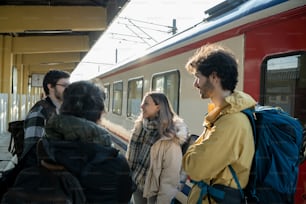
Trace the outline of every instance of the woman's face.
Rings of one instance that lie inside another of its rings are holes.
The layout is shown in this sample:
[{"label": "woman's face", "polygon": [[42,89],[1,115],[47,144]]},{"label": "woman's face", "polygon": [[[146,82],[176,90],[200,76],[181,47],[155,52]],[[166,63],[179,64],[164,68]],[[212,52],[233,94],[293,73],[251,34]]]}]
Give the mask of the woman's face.
[{"label": "woman's face", "polygon": [[156,116],[159,111],[159,105],[156,105],[153,100],[151,96],[146,96],[142,102],[141,107],[141,108],[143,115],[144,118],[152,119],[152,118],[156,117]]}]

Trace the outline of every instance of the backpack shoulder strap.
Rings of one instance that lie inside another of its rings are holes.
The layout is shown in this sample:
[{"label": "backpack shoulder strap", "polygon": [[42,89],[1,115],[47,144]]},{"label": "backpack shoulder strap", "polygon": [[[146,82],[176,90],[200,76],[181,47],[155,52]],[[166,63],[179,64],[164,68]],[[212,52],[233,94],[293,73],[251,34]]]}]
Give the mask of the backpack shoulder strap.
[{"label": "backpack shoulder strap", "polygon": [[240,192],[242,198],[246,197],[244,195],[244,193],[241,187],[240,183],[238,179],[238,177],[236,173],[231,165],[228,166],[234,179],[237,186]]},{"label": "backpack shoulder strap", "polygon": [[255,110],[254,110],[250,108],[246,109],[245,109],[240,112],[244,113],[247,116],[251,124],[253,132],[254,140],[255,144],[256,142],[256,125],[255,121],[257,120],[256,115],[256,114]]}]

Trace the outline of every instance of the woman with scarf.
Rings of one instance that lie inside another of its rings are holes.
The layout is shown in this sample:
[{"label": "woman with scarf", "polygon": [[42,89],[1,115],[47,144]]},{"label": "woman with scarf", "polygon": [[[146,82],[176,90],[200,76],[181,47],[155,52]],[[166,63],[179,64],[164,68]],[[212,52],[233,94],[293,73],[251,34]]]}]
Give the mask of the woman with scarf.
[{"label": "woman with scarf", "polygon": [[152,92],[148,92],[144,97],[141,106],[142,111],[135,123],[131,138],[128,146],[127,155],[128,162],[132,171],[132,177],[137,186],[137,190],[133,194],[133,204],[170,204],[177,192],[180,176],[182,156],[181,144],[183,144],[187,138],[188,130],[186,125],[183,121],[173,110],[166,96],[162,93]]}]

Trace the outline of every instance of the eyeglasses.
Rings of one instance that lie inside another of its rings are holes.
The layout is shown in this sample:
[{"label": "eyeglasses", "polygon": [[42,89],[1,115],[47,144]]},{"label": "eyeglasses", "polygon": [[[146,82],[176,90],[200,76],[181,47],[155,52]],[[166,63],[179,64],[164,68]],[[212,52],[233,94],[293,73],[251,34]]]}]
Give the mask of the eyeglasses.
[{"label": "eyeglasses", "polygon": [[70,85],[68,84],[57,84],[55,85],[61,86],[65,88],[66,88]]}]

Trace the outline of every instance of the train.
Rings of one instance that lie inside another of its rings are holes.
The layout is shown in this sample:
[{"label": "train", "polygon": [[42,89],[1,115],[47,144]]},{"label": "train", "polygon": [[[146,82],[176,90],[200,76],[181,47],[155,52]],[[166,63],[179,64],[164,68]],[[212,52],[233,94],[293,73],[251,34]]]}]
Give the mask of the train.
[{"label": "train", "polygon": [[[237,90],[241,90],[249,94],[262,105],[278,106],[301,121],[302,125],[306,128],[306,1],[302,0],[248,0],[227,11],[214,15],[200,23],[153,46],[138,55],[116,65],[112,70],[97,76],[94,80],[98,81],[103,84],[107,97],[105,101],[107,112],[104,116],[102,122],[105,127],[116,135],[121,142],[126,145],[129,140],[134,121],[140,113],[140,104],[145,93],[149,91],[160,91],[166,94],[177,114],[185,120],[191,134],[200,134],[203,130],[202,124],[204,116],[207,112],[210,101],[201,99],[197,90],[193,88],[194,77],[186,71],[185,64],[197,49],[208,43],[215,43],[225,46],[234,52],[239,62],[238,73],[239,71]],[[299,181],[296,196],[296,203],[306,203],[306,162],[300,167]]]}]

